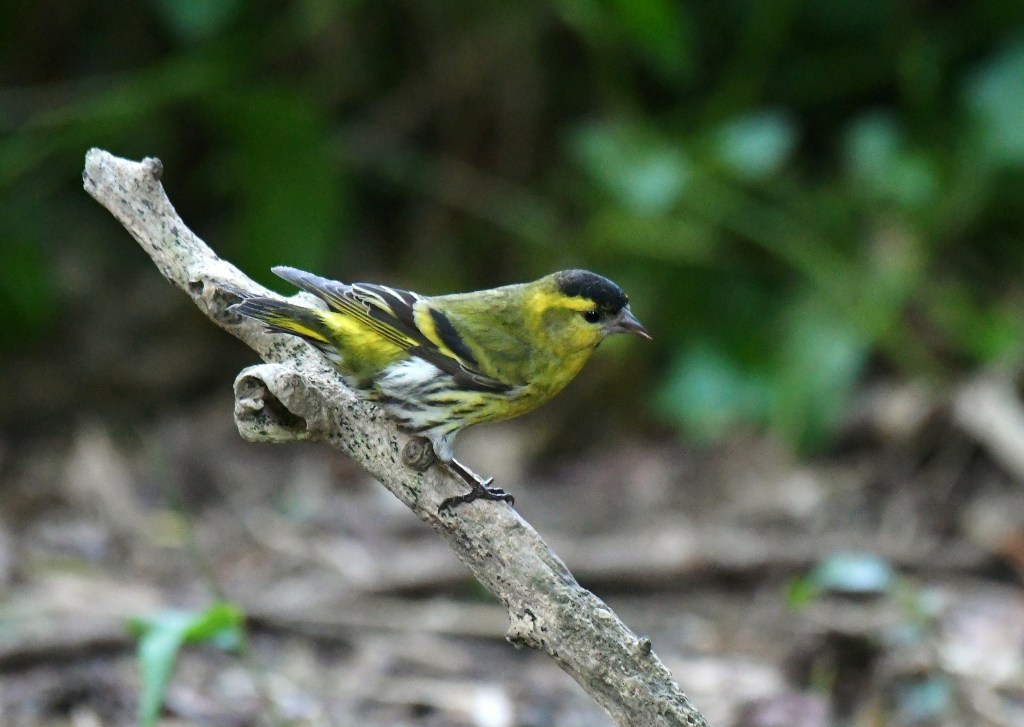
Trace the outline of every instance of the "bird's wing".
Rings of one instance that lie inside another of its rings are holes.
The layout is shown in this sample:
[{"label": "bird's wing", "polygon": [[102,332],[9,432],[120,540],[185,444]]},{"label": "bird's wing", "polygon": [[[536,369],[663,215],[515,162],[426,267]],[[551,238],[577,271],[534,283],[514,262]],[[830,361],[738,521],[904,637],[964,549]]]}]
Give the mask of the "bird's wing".
[{"label": "bird's wing", "polygon": [[429,362],[452,376],[461,388],[484,391],[505,392],[516,387],[482,373],[475,357],[449,318],[422,296],[412,292],[375,284],[357,283],[351,286],[350,297],[364,307],[365,316],[406,338],[408,343],[403,345],[411,354]]},{"label": "bird's wing", "polygon": [[[358,283],[349,285],[310,274],[293,268],[274,267],[275,274],[324,300],[332,310],[350,317],[395,345],[428,362],[452,376],[461,388],[484,391],[503,392],[516,388],[479,371],[476,359],[451,322],[442,312],[431,306],[425,297],[416,293],[378,284]],[[424,331],[417,322],[417,308],[427,312],[419,314],[428,330]]]}]

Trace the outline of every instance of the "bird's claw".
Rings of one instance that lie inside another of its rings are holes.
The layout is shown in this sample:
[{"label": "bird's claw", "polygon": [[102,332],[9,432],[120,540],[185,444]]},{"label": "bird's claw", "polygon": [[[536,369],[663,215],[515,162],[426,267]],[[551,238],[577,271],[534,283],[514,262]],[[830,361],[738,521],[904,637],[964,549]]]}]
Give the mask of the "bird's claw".
[{"label": "bird's claw", "polygon": [[469,492],[462,495],[450,497],[444,500],[438,508],[439,513],[476,500],[502,501],[514,507],[514,497],[499,487],[490,487],[494,482],[494,477],[489,477],[485,481],[456,460],[452,460],[448,467],[461,477],[471,488]]},{"label": "bird's claw", "polygon": [[450,497],[444,500],[439,507],[439,512],[452,509],[457,506],[471,502],[479,499],[486,500],[507,502],[510,506],[514,506],[514,497],[500,488],[496,487],[487,487],[486,485],[493,482],[493,478],[489,478],[485,483],[478,483],[467,493],[462,495]]}]

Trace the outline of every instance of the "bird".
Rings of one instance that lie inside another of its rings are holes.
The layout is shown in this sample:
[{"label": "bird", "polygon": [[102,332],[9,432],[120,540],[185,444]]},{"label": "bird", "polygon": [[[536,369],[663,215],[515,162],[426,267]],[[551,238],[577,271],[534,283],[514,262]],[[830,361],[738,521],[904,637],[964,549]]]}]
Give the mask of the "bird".
[{"label": "bird", "polygon": [[453,457],[456,436],[468,426],[518,417],[548,402],[575,377],[608,334],[630,334],[651,340],[651,335],[632,313],[627,295],[612,280],[585,270],[562,270],[529,282],[464,293],[429,296],[380,284],[339,282],[283,265],[271,269],[279,277],[322,300],[327,309],[264,296],[238,293],[242,299],[228,310],[264,324],[269,331],[294,335],[314,346],[333,364],[346,383],[385,410],[402,431],[428,439],[438,460],[471,487],[468,493],[445,499],[438,512],[481,499],[514,503],[513,496],[473,472]]}]

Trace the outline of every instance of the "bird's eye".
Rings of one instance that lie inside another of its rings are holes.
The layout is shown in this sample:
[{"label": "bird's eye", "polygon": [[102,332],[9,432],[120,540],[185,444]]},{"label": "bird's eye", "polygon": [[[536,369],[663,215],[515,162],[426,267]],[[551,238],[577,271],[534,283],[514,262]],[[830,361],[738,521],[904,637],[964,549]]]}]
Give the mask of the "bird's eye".
[{"label": "bird's eye", "polygon": [[596,323],[601,319],[601,314],[599,310],[595,309],[591,309],[582,313],[585,320],[589,323]]}]

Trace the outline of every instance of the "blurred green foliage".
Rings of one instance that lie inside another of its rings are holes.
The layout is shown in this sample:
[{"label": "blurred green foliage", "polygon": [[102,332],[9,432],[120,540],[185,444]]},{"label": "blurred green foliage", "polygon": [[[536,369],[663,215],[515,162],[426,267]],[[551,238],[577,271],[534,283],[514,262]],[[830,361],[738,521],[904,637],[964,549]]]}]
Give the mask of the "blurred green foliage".
[{"label": "blurred green foliage", "polygon": [[185,645],[207,643],[229,651],[241,651],[245,645],[244,616],[238,607],[229,602],[217,602],[201,611],[169,611],[132,619],[128,624],[129,631],[138,639],[137,657],[141,685],[138,712],[138,723],[143,727],[149,727],[157,723],[163,706],[167,688],[173,675],[179,652]]},{"label": "blurred green foliage", "polygon": [[1024,183],[1024,4],[1017,2],[697,2],[598,0],[510,3],[299,1],[293,3],[150,0],[140,3],[41,0],[0,6],[0,247],[0,302],[7,314],[0,343],[9,350],[60,333],[90,285],[100,295],[147,271],[140,255],[126,256],[124,235],[82,194],[77,180],[86,148],[99,145],[127,157],[160,156],[170,194],[183,215],[221,253],[266,282],[271,264],[297,265],[340,278],[376,278],[436,293],[536,277],[558,267],[583,266],[608,274],[630,291],[639,316],[655,334],[656,347],[628,354],[653,356],[648,393],[658,412],[693,436],[711,439],[748,426],[770,427],[800,447],[827,443],[853,387],[873,370],[943,382],[967,369],[995,361],[1020,364],[1024,339],[1024,250],[1020,209]]}]

